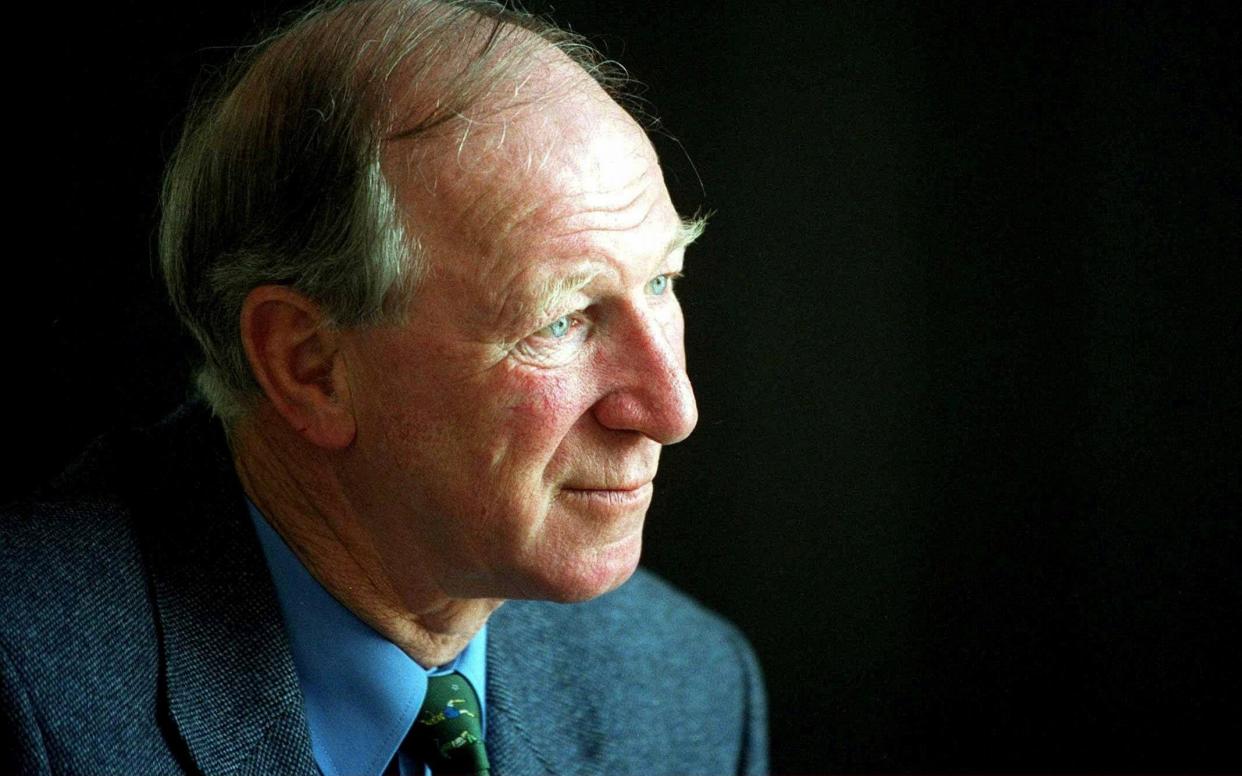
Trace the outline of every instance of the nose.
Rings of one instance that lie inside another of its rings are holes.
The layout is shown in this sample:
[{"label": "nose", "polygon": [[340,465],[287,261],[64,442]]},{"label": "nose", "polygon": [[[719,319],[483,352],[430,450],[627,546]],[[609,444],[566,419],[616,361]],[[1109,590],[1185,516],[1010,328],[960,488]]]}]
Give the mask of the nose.
[{"label": "nose", "polygon": [[612,328],[603,378],[606,392],[593,408],[596,419],[604,426],[615,430],[636,431],[663,445],[671,445],[684,439],[693,431],[698,419],[697,405],[685,367],[682,318],[679,309],[662,320],[649,311],[636,307],[626,311],[623,320],[615,321]]}]

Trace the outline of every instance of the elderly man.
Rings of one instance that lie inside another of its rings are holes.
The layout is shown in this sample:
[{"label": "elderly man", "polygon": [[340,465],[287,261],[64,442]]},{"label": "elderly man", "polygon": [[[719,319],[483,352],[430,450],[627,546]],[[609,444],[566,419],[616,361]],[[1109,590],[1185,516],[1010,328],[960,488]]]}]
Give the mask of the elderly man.
[{"label": "elderly man", "polygon": [[483,2],[380,0],[317,8],[249,54],[222,91],[193,114],[166,178],[162,265],[173,302],[206,354],[198,382],[207,405],[189,405],[156,428],[105,438],[45,493],[3,515],[2,684],[7,770],[70,773],[630,773],[758,773],[766,767],[763,693],[753,655],[736,631],[636,566],[661,447],[687,437],[698,417],[684,367],[681,313],[673,286],[701,222],[679,218],[669,199],[654,151],[638,124],[609,96],[616,80],[582,41],[532,18]]}]

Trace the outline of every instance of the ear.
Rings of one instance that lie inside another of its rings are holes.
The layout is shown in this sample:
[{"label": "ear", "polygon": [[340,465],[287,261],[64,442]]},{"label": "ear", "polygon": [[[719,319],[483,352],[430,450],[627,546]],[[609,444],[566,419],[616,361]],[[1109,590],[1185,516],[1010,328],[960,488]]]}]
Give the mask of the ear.
[{"label": "ear", "polygon": [[327,449],[342,449],[352,444],[356,431],[346,365],[339,348],[340,337],[317,304],[287,286],[263,285],[250,291],[243,303],[240,320],[240,336],[253,374],[274,408],[296,433],[313,444]]}]

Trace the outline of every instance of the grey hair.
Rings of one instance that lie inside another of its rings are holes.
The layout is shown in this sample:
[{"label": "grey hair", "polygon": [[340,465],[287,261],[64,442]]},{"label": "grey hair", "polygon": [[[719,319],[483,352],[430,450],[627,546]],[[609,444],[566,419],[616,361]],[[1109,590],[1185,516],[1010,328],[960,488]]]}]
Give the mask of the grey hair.
[{"label": "grey hair", "polygon": [[[514,71],[551,46],[569,56],[619,101],[626,74],[582,39],[544,19],[490,0],[340,0],[316,5],[280,31],[240,55],[214,94],[192,109],[165,176],[159,243],[161,269],[174,307],[203,350],[204,361],[195,378],[200,393],[229,428],[253,409],[262,392],[251,372],[240,337],[240,314],[249,291],[264,284],[286,284],[319,305],[333,326],[354,327],[400,321],[427,266],[417,235],[407,233],[403,211],[380,166],[385,141],[417,142],[446,121],[464,114]],[[390,84],[398,70],[402,89],[415,92],[414,114],[393,117]]]}]

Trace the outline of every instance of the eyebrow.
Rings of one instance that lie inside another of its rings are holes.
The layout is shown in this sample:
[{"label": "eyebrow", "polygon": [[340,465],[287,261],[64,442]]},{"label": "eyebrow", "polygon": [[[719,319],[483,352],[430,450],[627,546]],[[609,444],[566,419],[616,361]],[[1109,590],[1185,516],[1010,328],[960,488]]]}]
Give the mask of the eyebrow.
[{"label": "eyebrow", "polygon": [[[518,316],[523,319],[541,319],[547,316],[553,311],[565,306],[566,300],[591,283],[603,270],[594,268],[559,277],[550,278],[532,291],[526,298],[527,302],[519,305]],[[692,218],[682,218],[674,235],[665,248],[662,258],[666,258],[679,250],[683,250],[700,237],[706,229],[708,215],[697,215]]]},{"label": "eyebrow", "polygon": [[676,233],[665,251],[665,257],[679,250],[684,249],[697,240],[705,231],[710,213],[708,214],[698,214],[689,218],[682,218]]},{"label": "eyebrow", "polygon": [[524,305],[520,313],[524,318],[544,318],[554,310],[564,306],[566,300],[591,283],[603,271],[597,268],[576,272],[566,276],[551,278],[538,286],[528,298],[532,303]]}]

